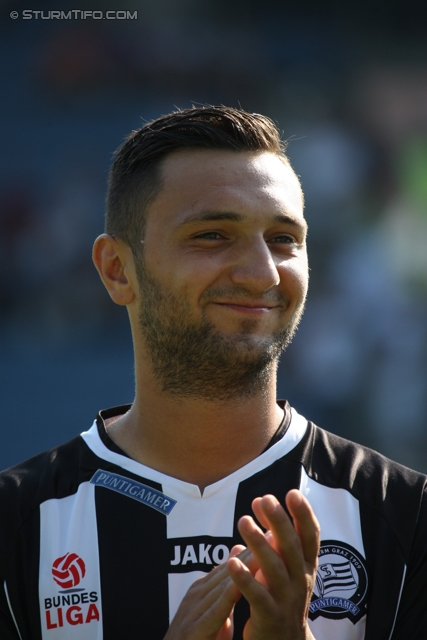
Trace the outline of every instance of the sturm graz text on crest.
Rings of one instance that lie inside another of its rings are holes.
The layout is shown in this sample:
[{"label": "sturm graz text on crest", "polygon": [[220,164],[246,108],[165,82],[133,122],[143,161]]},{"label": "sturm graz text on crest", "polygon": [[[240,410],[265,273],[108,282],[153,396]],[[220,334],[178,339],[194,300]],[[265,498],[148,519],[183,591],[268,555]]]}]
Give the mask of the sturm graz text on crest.
[{"label": "sturm graz text on crest", "polygon": [[314,620],[320,616],[332,619],[348,618],[354,624],[366,614],[366,606],[368,583],[368,577],[364,559],[357,550],[347,543],[331,540],[326,540],[321,542],[318,560],[318,567],[315,585],[309,609],[309,619]]}]

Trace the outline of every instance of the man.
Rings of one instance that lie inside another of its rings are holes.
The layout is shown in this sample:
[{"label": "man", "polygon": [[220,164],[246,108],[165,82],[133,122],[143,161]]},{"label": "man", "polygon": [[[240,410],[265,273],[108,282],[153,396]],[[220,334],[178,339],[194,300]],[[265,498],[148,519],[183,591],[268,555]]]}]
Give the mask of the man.
[{"label": "man", "polygon": [[92,257],[113,302],[127,306],[134,341],[136,384],[134,404],[101,412],[91,429],[70,442],[1,474],[2,515],[0,523],[0,637],[6,639],[52,639],[249,640],[402,640],[427,638],[427,514],[425,477],[319,429],[274,397],[278,356],[292,338],[302,314],[308,282],[303,194],[272,122],[261,116],[223,107],[184,110],[161,118],[133,133],[119,149],[110,176],[105,233],[96,240]]}]

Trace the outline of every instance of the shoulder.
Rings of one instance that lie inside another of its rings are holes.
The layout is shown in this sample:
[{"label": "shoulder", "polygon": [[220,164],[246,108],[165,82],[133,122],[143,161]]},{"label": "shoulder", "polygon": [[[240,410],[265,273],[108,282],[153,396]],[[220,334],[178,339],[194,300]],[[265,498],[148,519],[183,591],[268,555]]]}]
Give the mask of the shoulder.
[{"label": "shoulder", "polygon": [[[287,457],[300,465],[301,489],[309,500],[319,520],[322,536],[320,555],[324,561],[326,569],[319,563],[319,580],[326,577],[321,573],[330,569],[341,555],[357,561],[363,569],[361,573],[354,567],[360,584],[365,584],[368,611],[366,637],[372,638],[387,637],[402,640],[408,638],[427,638],[427,618],[425,596],[427,589],[427,510],[426,476],[403,466],[368,448],[330,433],[306,421],[304,435]],[[355,603],[359,596],[348,591],[345,598]],[[313,620],[322,615],[313,608]],[[395,621],[397,626],[392,636],[392,629]],[[329,611],[331,619],[337,613]]]},{"label": "shoulder", "polygon": [[[8,494],[18,494],[23,496],[30,495],[41,501],[47,498],[48,488],[60,478],[66,476],[71,477],[76,470],[79,460],[84,453],[85,444],[81,437],[77,436],[68,442],[43,452],[27,460],[0,472],[0,491],[3,499],[7,499]],[[55,489],[60,491],[60,486]]]},{"label": "shoulder", "polygon": [[[427,476],[403,466],[368,448],[330,433],[309,422],[301,455],[302,464],[307,476],[315,486],[344,491],[353,498],[365,530],[374,528],[391,534],[399,541],[403,554],[406,559],[410,556],[412,547],[421,529],[427,534],[425,529],[427,502]],[[331,497],[334,492],[327,493]]]},{"label": "shoulder", "polygon": [[411,492],[416,491],[422,492],[427,480],[426,476],[389,459],[377,452],[369,448],[345,439],[324,430],[309,422],[308,429],[311,448],[311,454],[307,459],[307,471],[311,477],[331,487],[340,486],[358,494],[360,499],[364,496],[368,499],[374,487],[381,501],[386,499],[388,494],[394,490]]},{"label": "shoulder", "polygon": [[19,464],[0,472],[0,502],[1,506],[0,529],[0,544],[3,550],[8,540],[12,541],[21,528],[32,516],[43,502],[53,498],[64,497],[76,492],[82,479],[82,470],[92,467],[84,462],[91,453],[81,437],[78,436],[69,442],[41,453]]}]

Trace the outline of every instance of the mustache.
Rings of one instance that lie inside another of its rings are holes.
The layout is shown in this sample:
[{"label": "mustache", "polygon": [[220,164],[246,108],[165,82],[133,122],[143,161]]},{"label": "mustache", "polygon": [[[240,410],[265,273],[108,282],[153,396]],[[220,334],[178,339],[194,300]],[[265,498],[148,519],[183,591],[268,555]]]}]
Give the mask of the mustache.
[{"label": "mustache", "polygon": [[238,285],[234,286],[214,287],[207,290],[201,295],[200,301],[204,303],[215,301],[227,300],[227,302],[238,302],[244,300],[250,300],[272,305],[282,305],[287,306],[289,302],[289,298],[284,294],[277,290],[273,290],[262,293],[255,293],[249,289]]}]

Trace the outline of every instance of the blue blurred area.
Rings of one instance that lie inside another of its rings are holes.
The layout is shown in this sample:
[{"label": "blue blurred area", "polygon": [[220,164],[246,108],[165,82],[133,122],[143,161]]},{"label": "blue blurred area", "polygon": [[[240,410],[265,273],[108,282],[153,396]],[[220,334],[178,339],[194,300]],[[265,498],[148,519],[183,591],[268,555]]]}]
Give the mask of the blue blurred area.
[{"label": "blue blurred area", "polygon": [[[0,365],[0,385],[3,401],[1,428],[0,468],[3,468],[71,438],[90,427],[99,409],[129,403],[133,400],[133,373],[131,343],[119,349],[117,344],[110,348],[83,348],[81,344],[72,349],[40,353],[31,349],[21,353],[18,346],[14,349],[4,350],[5,356]],[[111,336],[105,335],[107,341]]]},{"label": "blue blurred area", "polygon": [[[299,411],[327,429],[373,447],[407,465],[427,472],[427,47],[423,4],[413,1],[345,4],[303,1],[290,8],[286,3],[231,0],[134,2],[130,4],[93,1],[92,11],[129,10],[137,19],[54,19],[50,2],[37,4],[43,14],[24,21],[22,2],[3,3],[0,13],[1,156],[0,161],[0,384],[1,395],[0,464],[3,468],[88,429],[98,409],[133,400],[132,346],[125,311],[113,307],[89,259],[93,238],[102,231],[106,181],[112,153],[127,133],[160,114],[195,103],[230,104],[273,117],[290,141],[289,155],[305,189],[311,269],[311,288],[306,313],[294,342],[281,361],[277,394],[288,399]],[[18,11],[18,19],[10,19],[11,10]]]}]

